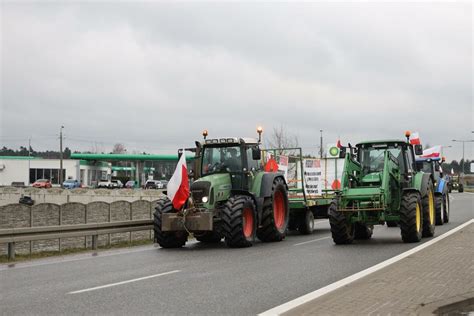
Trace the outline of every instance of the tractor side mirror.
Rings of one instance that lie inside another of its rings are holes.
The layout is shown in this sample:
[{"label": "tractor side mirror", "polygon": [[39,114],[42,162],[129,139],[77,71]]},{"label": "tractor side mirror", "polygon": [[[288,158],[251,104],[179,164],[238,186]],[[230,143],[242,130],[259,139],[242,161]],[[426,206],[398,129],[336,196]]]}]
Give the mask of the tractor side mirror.
[{"label": "tractor side mirror", "polygon": [[258,147],[254,147],[253,149],[252,147],[252,159],[255,160],[260,160],[261,158],[261,152],[259,148]]},{"label": "tractor side mirror", "polygon": [[345,158],[346,154],[346,147],[341,147],[339,151],[339,158]]},{"label": "tractor side mirror", "polygon": [[423,153],[423,149],[421,144],[418,144],[414,146],[416,156],[417,155],[422,155]]}]

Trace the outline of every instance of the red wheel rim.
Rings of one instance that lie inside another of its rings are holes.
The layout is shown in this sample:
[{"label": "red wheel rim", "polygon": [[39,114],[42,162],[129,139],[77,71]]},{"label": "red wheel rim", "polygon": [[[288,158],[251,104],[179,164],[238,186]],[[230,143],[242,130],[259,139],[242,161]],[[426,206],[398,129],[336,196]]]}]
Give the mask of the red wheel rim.
[{"label": "red wheel rim", "polygon": [[283,227],[285,223],[285,218],[286,212],[285,203],[283,195],[280,191],[276,191],[274,195],[273,211],[274,213],[274,220],[276,228],[279,229]]},{"label": "red wheel rim", "polygon": [[245,237],[248,238],[252,236],[254,228],[254,224],[253,211],[251,208],[245,208],[243,211],[243,232]]}]

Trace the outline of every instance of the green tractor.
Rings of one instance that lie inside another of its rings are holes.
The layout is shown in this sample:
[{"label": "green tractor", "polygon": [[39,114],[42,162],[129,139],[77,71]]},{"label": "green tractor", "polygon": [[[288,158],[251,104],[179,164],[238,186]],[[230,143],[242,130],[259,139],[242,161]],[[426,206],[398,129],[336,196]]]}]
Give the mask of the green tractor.
[{"label": "green tractor", "polygon": [[184,246],[191,233],[198,241],[208,243],[218,243],[224,238],[226,244],[230,247],[250,247],[257,237],[263,242],[280,241],[285,238],[289,219],[289,213],[288,188],[282,173],[263,171],[261,164],[261,155],[260,144],[262,129],[258,128],[259,139],[243,138],[225,138],[207,139],[207,131],[203,131],[204,143],[196,141],[196,148],[186,149],[195,152],[193,178],[197,179],[190,184],[190,196],[187,202],[181,210],[174,209],[171,201],[167,198],[159,199],[154,215],[154,239],[162,248],[176,248]]},{"label": "green tractor", "polygon": [[430,237],[434,235],[435,223],[435,210],[434,189],[430,174],[417,171],[415,163],[415,155],[423,154],[421,145],[410,145],[409,140],[410,133],[406,132],[407,141],[395,140],[368,141],[357,144],[355,148],[350,147],[350,152],[346,153],[344,169],[341,181],[341,190],[329,208],[328,212],[333,241],[337,244],[349,244],[355,239],[371,239],[374,224],[398,223],[400,227],[402,240],[406,242],[419,242],[422,237]]}]

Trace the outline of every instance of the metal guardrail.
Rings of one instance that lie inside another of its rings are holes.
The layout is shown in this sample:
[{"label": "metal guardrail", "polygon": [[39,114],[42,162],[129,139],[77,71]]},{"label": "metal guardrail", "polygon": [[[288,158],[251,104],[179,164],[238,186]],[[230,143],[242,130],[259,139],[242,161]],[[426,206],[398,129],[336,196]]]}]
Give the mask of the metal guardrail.
[{"label": "metal guardrail", "polygon": [[117,233],[137,231],[153,229],[153,220],[149,219],[145,220],[138,220],[113,222],[95,223],[68,225],[52,226],[34,227],[18,228],[0,229],[0,243],[8,243],[8,257],[11,261],[15,259],[15,242],[19,242],[50,239],[57,239],[73,237],[81,237],[92,236],[92,249],[97,249],[98,235]]}]

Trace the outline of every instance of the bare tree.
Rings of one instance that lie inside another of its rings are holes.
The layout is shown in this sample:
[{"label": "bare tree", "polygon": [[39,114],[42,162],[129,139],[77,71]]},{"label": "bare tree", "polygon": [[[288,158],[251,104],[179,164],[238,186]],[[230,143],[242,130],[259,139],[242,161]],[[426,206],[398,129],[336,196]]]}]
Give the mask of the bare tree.
[{"label": "bare tree", "polygon": [[127,151],[124,144],[120,143],[116,143],[113,147],[112,153],[115,154],[122,154],[126,152]]},{"label": "bare tree", "polygon": [[[278,125],[280,126],[273,127],[273,131],[268,140],[269,149],[270,148],[278,149],[283,148],[293,148],[298,147],[299,144],[297,136],[288,132],[286,128],[283,124]],[[283,151],[279,150],[280,155]]]}]

